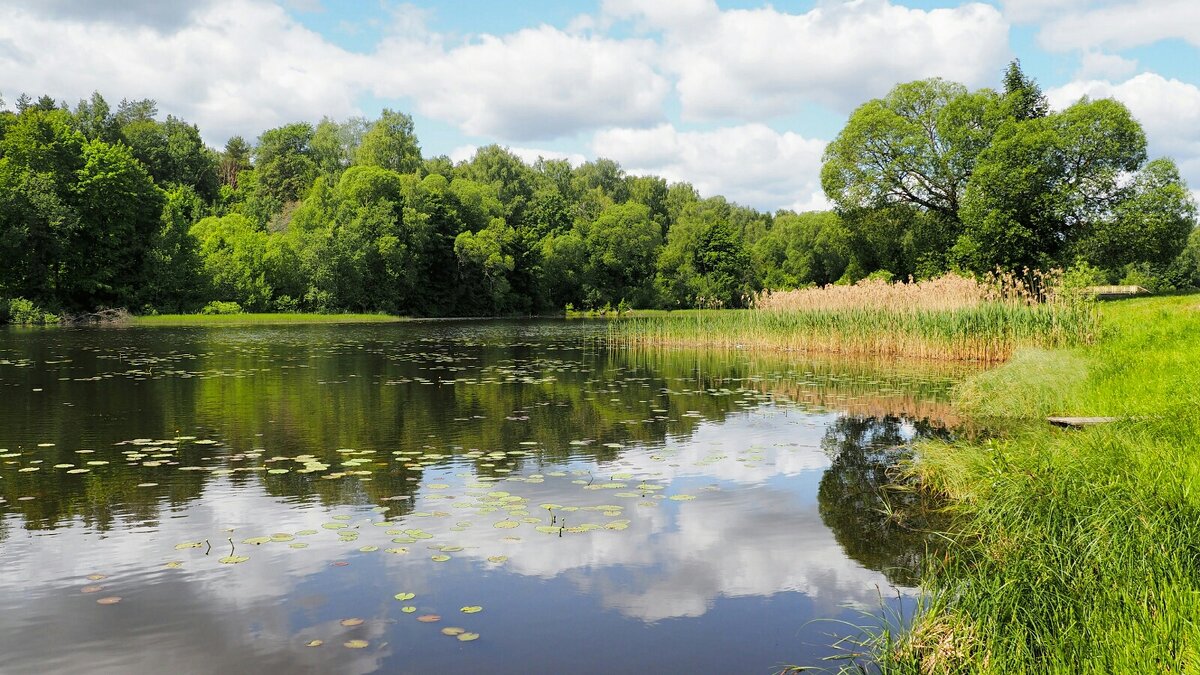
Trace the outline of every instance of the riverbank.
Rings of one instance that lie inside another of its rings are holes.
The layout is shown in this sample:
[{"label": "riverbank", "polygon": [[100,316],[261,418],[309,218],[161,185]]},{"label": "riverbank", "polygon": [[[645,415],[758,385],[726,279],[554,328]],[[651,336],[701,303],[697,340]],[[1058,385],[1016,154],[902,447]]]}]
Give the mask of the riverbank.
[{"label": "riverbank", "polygon": [[383,314],[320,314],[298,313],[240,313],[236,314],[173,314],[134,316],[129,319],[131,326],[203,326],[301,324],[359,323],[382,323],[403,321],[407,318]]},{"label": "riverbank", "polygon": [[[1123,301],[1101,305],[1105,333],[1096,344],[1068,349],[1022,349],[1006,364],[968,379],[955,393],[956,409],[992,431],[972,441],[921,444],[911,470],[926,489],[950,499],[956,521],[949,555],[933,563],[927,573],[928,603],[907,632],[877,634],[867,646],[886,672],[916,673],[1129,672],[1196,672],[1200,665],[1200,471],[1200,295]],[[1054,429],[1044,422],[1048,415],[1113,416],[1121,421],[1082,430]]]}]

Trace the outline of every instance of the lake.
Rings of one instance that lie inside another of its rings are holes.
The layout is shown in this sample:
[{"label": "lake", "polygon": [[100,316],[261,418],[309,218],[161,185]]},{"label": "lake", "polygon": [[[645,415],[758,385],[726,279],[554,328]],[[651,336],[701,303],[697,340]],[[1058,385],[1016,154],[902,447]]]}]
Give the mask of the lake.
[{"label": "lake", "polygon": [[949,387],[966,373],[952,368],[846,362],[755,354],[607,350],[601,321],[437,321],[388,324],[250,327],[0,330],[0,672],[111,673],[561,673],[617,672],[772,673],[790,664],[816,665],[851,648],[833,643],[886,612],[903,618],[915,605],[918,569],[928,544],[921,522],[888,516],[891,500],[916,498],[885,491],[890,466],[915,436],[947,434]]}]

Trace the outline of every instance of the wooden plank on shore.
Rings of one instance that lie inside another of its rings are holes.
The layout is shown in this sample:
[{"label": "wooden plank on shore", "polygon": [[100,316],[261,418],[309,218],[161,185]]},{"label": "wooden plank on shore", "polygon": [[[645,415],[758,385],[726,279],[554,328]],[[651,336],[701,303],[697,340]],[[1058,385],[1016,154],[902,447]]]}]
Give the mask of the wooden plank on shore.
[{"label": "wooden plank on shore", "polygon": [[1068,428],[1081,429],[1090,426],[1114,422],[1120,418],[1114,417],[1050,417],[1046,419],[1050,424],[1064,428]]}]

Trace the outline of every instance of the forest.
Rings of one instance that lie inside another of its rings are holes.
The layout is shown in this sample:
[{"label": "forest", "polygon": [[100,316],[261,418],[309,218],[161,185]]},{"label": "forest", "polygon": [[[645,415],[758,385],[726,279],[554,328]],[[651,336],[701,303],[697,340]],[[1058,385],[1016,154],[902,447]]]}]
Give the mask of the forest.
[{"label": "forest", "polygon": [[209,147],[196,125],[159,111],[154,100],[123,100],[113,108],[99,92],[74,105],[22,94],[11,109],[0,99],[0,314],[0,322],[118,307],[140,314],[206,312],[379,312],[415,316],[518,315],[561,312],[565,309],[747,307],[765,290],[854,282],[864,278],[929,279],[953,270],[967,275],[1069,267],[1097,283],[1123,282],[1160,290],[1200,286],[1200,236],[1196,235],[1196,206],[1172,159],[1147,157],[1145,133],[1126,108],[1112,99],[1085,100],[1052,112],[1037,85],[1012,62],[999,89],[975,90],[939,78],[905,83],[857,108],[826,151],[821,177],[832,211],[764,213],[656,176],[632,175],[603,157],[574,167],[566,160],[540,158],[531,165],[498,144],[482,147],[467,162],[423,155],[410,116],[385,108],[378,118],[295,122],[262,132],[253,143],[236,135],[219,150]]}]

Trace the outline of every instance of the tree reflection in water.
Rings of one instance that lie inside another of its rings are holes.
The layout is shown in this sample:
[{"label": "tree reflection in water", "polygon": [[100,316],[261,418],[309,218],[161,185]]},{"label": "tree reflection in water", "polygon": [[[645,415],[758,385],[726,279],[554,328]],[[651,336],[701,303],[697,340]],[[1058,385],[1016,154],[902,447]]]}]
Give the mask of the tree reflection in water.
[{"label": "tree reflection in water", "polygon": [[840,418],[828,428],[821,446],[833,462],[821,479],[818,492],[820,515],[848,556],[868,568],[880,571],[895,585],[916,586],[920,579],[922,561],[939,540],[929,534],[942,528],[945,518],[925,494],[911,488],[897,469],[898,464],[911,457],[911,444],[914,439],[927,438],[950,439],[950,433],[937,423],[898,416],[847,416]]}]

